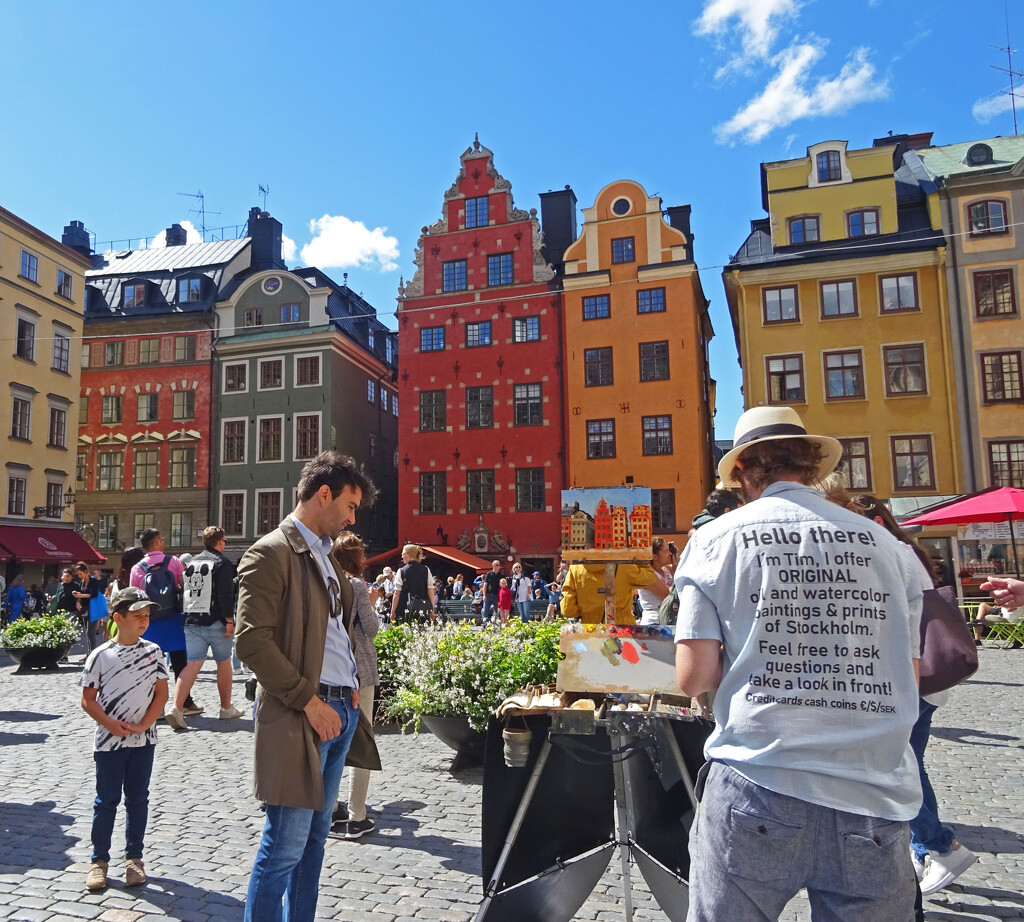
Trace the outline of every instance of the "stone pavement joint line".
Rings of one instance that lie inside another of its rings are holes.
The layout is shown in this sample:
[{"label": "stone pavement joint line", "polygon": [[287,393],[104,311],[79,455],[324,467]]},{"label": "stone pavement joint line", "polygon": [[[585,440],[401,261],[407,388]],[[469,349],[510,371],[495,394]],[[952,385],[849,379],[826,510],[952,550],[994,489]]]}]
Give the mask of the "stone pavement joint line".
[{"label": "stone pavement joint line", "polygon": [[[161,724],[153,779],[145,859],[149,885],[128,891],[124,886],[124,860],[111,861],[109,889],[91,894],[85,890],[94,781],[93,724],[80,708],[79,666],[64,667],[59,673],[14,675],[14,664],[0,652],[0,920],[35,922],[82,919],[110,922],[241,920],[248,877],[264,818],[251,796],[251,720],[221,721],[206,714],[188,719],[190,730],[176,734]],[[357,841],[329,840],[322,877],[318,918],[360,922],[471,922],[482,894],[479,869],[481,771],[448,772],[452,753],[430,735],[406,736],[389,729],[378,737],[385,771],[373,774],[368,801],[378,829]],[[928,763],[943,817],[955,825],[959,839],[980,858],[953,887],[925,899],[930,919],[1016,918],[1024,886],[1024,736],[1021,718],[1024,651],[1000,650],[986,643],[977,676],[954,691],[951,702],[936,713]],[[576,918],[592,922],[622,919],[622,884],[617,858]],[[636,922],[666,919],[637,872],[633,890]],[[193,696],[212,713],[217,703],[212,662],[205,665]],[[809,921],[806,899],[797,897],[782,916],[785,922]],[[123,811],[119,810],[113,854],[123,847]],[[243,702],[240,679],[235,686],[235,704]]]}]

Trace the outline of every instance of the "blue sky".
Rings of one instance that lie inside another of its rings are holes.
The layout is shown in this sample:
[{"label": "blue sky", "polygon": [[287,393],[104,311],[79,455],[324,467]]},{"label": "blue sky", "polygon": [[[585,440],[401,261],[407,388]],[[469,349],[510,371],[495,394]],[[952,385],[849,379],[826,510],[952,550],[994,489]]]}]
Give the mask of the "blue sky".
[{"label": "blue sky", "polygon": [[[669,205],[692,204],[695,252],[717,335],[712,345],[712,372],[719,382],[717,429],[727,439],[742,408],[739,369],[721,281],[721,267],[740,246],[760,207],[759,162],[802,155],[809,144],[838,137],[859,148],[888,133],[931,131],[939,144],[1014,132],[1006,97],[987,98],[1004,88],[1006,30],[1003,0],[937,0],[925,6],[897,0],[682,0],[672,3],[553,2],[427,3],[255,2],[75,3],[54,1],[0,6],[0,85],[5,88],[0,136],[0,203],[55,237],[69,219],[81,219],[100,241],[154,235],[175,221],[200,222],[184,192],[204,192],[208,227],[243,224],[262,184],[270,186],[267,206],[296,247],[289,265],[314,264],[363,293],[391,326],[399,275],[412,276],[413,248],[421,226],[435,221],[464,151],[478,131],[522,208],[540,207],[537,193],[571,184],[582,208],[611,180],[631,177]],[[1024,41],[1024,0],[1008,0],[1009,36]]]}]

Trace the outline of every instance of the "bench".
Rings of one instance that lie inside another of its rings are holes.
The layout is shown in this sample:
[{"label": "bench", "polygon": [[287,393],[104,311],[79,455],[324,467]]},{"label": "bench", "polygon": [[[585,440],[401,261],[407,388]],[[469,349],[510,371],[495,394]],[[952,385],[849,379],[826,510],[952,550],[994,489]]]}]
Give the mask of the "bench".
[{"label": "bench", "polygon": [[470,599],[459,599],[457,600],[442,600],[438,602],[435,608],[438,619],[453,620],[480,620],[480,613],[473,608],[474,601]]}]

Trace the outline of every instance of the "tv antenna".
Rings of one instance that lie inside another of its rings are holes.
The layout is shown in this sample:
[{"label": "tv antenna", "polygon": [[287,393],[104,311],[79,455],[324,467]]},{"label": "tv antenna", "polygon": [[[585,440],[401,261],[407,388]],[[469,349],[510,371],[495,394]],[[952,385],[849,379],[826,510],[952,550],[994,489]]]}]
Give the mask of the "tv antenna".
[{"label": "tv antenna", "polygon": [[1006,31],[1006,47],[990,46],[1007,55],[1007,68],[990,65],[992,68],[1009,75],[1010,82],[1008,90],[1000,91],[1000,93],[1008,93],[1011,103],[1014,131],[1015,136],[1019,133],[1018,129],[1016,109],[1016,100],[1014,78],[1024,79],[1024,73],[1015,71],[1012,66],[1012,56],[1017,52],[1010,45],[1007,2],[1004,0],[1004,15]]},{"label": "tv antenna", "polygon": [[262,206],[261,210],[265,212],[266,210],[266,201],[270,190],[269,185],[259,184],[258,187],[258,194],[262,196]]},{"label": "tv antenna", "polygon": [[[196,193],[177,193],[179,196],[190,197],[198,200],[198,205],[190,209],[188,213],[198,215],[200,224],[200,231],[202,239],[205,243],[206,227],[206,218],[207,212],[205,208],[205,197],[201,190]],[[218,211],[209,213],[218,216],[222,213]]]}]

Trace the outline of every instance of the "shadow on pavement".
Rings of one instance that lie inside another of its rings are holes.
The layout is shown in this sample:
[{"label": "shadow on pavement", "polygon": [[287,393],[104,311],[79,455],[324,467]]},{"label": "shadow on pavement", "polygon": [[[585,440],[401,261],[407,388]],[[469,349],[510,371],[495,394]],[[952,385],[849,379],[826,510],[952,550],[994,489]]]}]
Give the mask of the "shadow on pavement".
[{"label": "shadow on pavement", "polygon": [[27,711],[0,711],[0,722],[12,722],[16,723],[25,722],[34,722],[47,720],[56,720],[61,719],[61,715],[53,714],[49,714]]},{"label": "shadow on pavement", "polygon": [[985,899],[1024,903],[1024,895],[1017,891],[1013,891],[997,888],[973,886],[961,884],[961,889],[966,896],[980,897]]},{"label": "shadow on pavement", "polygon": [[74,816],[53,812],[56,805],[52,800],[28,804],[9,802],[0,802],[0,865],[8,872],[24,871],[33,868],[64,870],[71,862],[66,858],[71,848],[79,846],[79,840],[67,834],[64,827],[69,827],[76,821]]},{"label": "shadow on pavement", "polygon": [[[213,891],[171,878],[151,875],[147,886],[125,892],[135,896],[144,897],[147,903],[152,904],[160,908],[169,919],[179,918],[175,914],[175,902],[182,901],[199,904],[199,911],[220,922],[237,922],[243,918],[244,910],[244,901],[240,899],[217,891]],[[116,885],[106,890],[122,889]]]},{"label": "shadow on pavement", "polygon": [[41,733],[10,733],[0,731],[0,748],[13,745],[36,744],[45,742],[49,738],[49,734]]},{"label": "shadow on pavement", "polygon": [[401,834],[397,837],[390,836],[381,843],[391,847],[422,851],[434,857],[440,857],[443,868],[479,877],[481,872],[479,847],[464,845],[446,837],[432,834],[422,835],[415,834],[422,825],[421,821],[412,814],[427,806],[423,801],[401,800],[387,803],[381,806],[376,819],[377,830],[396,830]]},{"label": "shadow on pavement", "polygon": [[[969,845],[973,842],[986,842],[985,846],[972,850],[996,855],[1024,853],[1024,837],[1013,831],[999,827],[983,825],[968,824],[955,821],[951,824],[955,827],[957,839]],[[989,846],[989,842],[994,843],[994,848]]]},{"label": "shadow on pavement", "polygon": [[972,728],[933,727],[930,733],[934,736],[942,739],[975,745],[994,746],[999,746],[1001,742],[983,742],[989,740],[1005,742],[1014,741],[1023,742],[1020,737],[1003,734],[991,733]]}]

